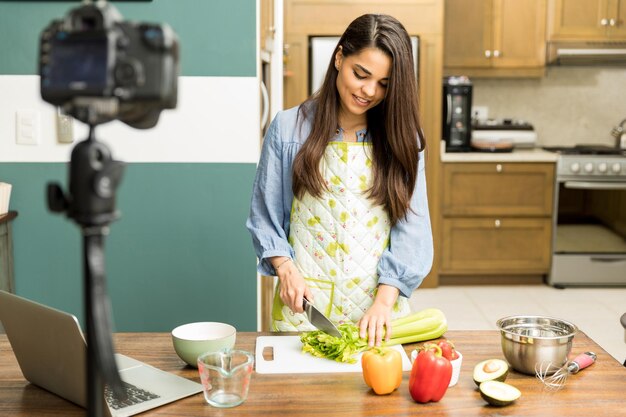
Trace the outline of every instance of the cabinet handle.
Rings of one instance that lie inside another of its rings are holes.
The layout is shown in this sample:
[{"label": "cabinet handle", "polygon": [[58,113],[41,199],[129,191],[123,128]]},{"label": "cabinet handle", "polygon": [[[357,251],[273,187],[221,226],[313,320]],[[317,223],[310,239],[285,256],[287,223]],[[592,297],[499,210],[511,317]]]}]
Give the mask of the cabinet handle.
[{"label": "cabinet handle", "polygon": [[608,24],[608,19],[604,18],[600,20],[601,27],[602,26],[607,26]]},{"label": "cabinet handle", "polygon": [[485,57],[490,58],[491,56],[491,51],[489,50],[485,50]]},{"label": "cabinet handle", "polygon": [[497,58],[501,56],[501,52],[498,50],[494,50],[493,52],[493,56]]},{"label": "cabinet handle", "polygon": [[501,221],[498,219],[496,219],[494,223],[495,227],[496,228],[500,228],[501,226]]},{"label": "cabinet handle", "polygon": [[502,172],[503,168],[504,167],[500,164],[497,164],[496,167],[496,172]]}]

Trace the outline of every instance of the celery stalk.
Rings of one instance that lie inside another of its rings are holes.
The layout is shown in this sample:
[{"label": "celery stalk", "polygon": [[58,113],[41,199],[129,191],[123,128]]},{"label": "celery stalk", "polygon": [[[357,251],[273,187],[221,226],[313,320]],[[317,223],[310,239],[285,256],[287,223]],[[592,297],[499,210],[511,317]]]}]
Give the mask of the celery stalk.
[{"label": "celery stalk", "polygon": [[394,327],[392,325],[391,332],[391,338],[403,337],[408,336],[412,334],[417,334],[429,331],[433,329],[438,327],[442,322],[445,322],[445,318],[425,318],[420,320],[400,326]]},{"label": "celery stalk", "polygon": [[435,339],[441,337],[447,330],[447,323],[445,321],[435,328],[425,332],[420,333],[410,334],[406,336],[393,338],[384,344],[387,346],[410,343],[414,343],[422,341]]},{"label": "celery stalk", "polygon": [[434,317],[440,318],[445,317],[442,311],[438,309],[434,308],[428,308],[407,316],[391,321],[392,328],[397,327],[420,320],[425,318]]}]

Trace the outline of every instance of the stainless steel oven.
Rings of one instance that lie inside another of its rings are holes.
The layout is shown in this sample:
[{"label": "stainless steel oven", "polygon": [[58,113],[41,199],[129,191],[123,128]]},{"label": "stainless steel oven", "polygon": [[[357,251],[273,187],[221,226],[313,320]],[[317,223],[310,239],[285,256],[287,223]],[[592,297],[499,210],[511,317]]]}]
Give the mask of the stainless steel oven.
[{"label": "stainless steel oven", "polygon": [[559,153],[556,176],[554,233],[552,266],[548,280],[549,284],[557,287],[574,286],[626,285],[626,151],[615,148],[600,146],[584,146],[580,145],[569,148],[545,148]]},{"label": "stainless steel oven", "polygon": [[579,146],[544,149],[559,152],[556,175],[552,268],[547,283],[556,287],[610,285],[626,286],[626,150],[602,146]]}]

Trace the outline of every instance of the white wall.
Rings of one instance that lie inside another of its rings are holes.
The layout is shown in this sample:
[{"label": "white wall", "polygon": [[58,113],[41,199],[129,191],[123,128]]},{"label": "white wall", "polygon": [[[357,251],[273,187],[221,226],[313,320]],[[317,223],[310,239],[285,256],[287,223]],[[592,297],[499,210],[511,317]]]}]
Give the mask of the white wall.
[{"label": "white wall", "polygon": [[472,79],[474,85],[473,106],[489,106],[489,118],[512,118],[523,119],[533,124],[538,136],[538,144],[542,146],[559,146],[585,143],[592,144],[614,145],[614,139],[610,134],[611,128],[626,117],[626,68],[610,67],[548,67],[545,77],[538,79]]},{"label": "white wall", "polygon": [[[157,127],[146,130],[137,130],[117,121],[100,126],[96,130],[96,138],[109,144],[115,158],[127,162],[194,162],[257,163],[259,155],[259,81],[257,77],[181,77],[179,81],[178,106],[175,110],[162,111]],[[40,98],[39,87],[39,75],[1,75],[0,80],[0,162],[63,162],[69,160],[72,144],[59,144],[56,140],[55,108]],[[40,112],[40,145],[18,145],[15,140],[16,112],[23,109]],[[74,120],[75,142],[86,137],[88,128],[80,122]]]}]

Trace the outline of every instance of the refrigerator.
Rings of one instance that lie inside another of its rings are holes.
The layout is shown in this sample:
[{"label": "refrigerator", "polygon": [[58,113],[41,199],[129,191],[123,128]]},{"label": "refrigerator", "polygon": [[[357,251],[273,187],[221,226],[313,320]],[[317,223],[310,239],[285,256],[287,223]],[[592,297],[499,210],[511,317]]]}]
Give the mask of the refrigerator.
[{"label": "refrigerator", "polygon": [[[310,95],[319,89],[322,83],[333,52],[340,38],[339,36],[313,36],[309,38],[309,69],[308,94]],[[419,86],[419,36],[411,36],[416,80]]]}]

